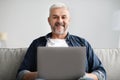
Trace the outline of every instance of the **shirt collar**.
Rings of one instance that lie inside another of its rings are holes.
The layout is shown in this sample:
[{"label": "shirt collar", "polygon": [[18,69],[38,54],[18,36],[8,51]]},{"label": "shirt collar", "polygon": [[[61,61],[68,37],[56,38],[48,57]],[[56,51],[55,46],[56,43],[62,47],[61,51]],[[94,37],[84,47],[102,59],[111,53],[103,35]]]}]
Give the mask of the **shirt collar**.
[{"label": "shirt collar", "polygon": [[[45,36],[46,38],[47,39],[52,37],[52,32],[49,33]],[[69,40],[70,36],[69,32],[68,31],[66,38],[64,39]]]}]

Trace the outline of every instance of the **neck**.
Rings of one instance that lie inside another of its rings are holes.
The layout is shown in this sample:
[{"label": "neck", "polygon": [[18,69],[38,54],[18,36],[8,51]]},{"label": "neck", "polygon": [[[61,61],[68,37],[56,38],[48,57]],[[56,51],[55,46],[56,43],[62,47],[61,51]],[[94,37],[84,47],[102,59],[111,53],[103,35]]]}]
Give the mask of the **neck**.
[{"label": "neck", "polygon": [[65,39],[67,35],[67,33],[62,34],[58,34],[52,33],[52,39]]}]

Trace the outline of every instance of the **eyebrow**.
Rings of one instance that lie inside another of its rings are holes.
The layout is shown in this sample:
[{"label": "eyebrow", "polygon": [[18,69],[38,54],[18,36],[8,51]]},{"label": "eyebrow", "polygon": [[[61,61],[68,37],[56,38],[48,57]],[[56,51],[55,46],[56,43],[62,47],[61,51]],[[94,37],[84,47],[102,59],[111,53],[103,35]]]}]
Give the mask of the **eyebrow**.
[{"label": "eyebrow", "polygon": [[[51,15],[54,16],[59,16],[57,15]],[[64,16],[68,16],[66,15],[61,15]]]},{"label": "eyebrow", "polygon": [[51,15],[54,16],[58,16],[56,15]]}]

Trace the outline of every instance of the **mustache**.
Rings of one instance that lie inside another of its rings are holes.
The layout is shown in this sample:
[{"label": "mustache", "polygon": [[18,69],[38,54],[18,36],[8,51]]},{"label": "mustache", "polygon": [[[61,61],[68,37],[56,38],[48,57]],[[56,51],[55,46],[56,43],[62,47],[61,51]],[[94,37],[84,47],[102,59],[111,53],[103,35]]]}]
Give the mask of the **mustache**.
[{"label": "mustache", "polygon": [[55,26],[64,26],[64,23],[57,22],[56,21]]}]

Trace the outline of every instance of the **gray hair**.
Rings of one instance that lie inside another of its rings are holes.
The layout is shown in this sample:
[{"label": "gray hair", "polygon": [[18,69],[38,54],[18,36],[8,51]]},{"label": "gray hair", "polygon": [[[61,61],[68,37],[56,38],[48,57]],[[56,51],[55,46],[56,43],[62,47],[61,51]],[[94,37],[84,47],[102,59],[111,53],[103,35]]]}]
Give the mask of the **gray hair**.
[{"label": "gray hair", "polygon": [[67,6],[63,3],[56,3],[54,4],[50,7],[49,12],[50,13],[52,9],[57,8],[64,8],[68,10],[69,10]]}]

